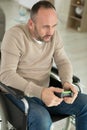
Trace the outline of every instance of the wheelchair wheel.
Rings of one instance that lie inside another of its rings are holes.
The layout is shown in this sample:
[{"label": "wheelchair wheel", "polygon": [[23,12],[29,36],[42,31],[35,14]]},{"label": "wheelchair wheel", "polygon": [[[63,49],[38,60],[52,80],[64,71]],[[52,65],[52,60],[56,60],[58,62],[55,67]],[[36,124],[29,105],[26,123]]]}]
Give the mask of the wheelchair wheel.
[{"label": "wheelchair wheel", "polygon": [[4,103],[2,96],[0,94],[0,130],[8,130],[7,116],[7,114]]},{"label": "wheelchair wheel", "polygon": [[65,127],[61,130],[75,130],[75,117],[73,116],[71,116],[67,118],[65,122]]},{"label": "wheelchair wheel", "polygon": [[8,121],[8,130],[16,130],[18,129],[14,128]]}]

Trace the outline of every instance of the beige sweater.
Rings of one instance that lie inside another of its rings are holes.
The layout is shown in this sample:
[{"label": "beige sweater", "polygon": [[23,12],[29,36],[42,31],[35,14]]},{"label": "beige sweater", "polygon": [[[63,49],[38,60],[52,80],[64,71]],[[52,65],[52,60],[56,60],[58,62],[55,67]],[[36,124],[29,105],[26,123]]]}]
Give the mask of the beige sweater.
[{"label": "beige sweater", "polygon": [[54,60],[57,66],[59,71],[59,75],[62,82],[63,83],[66,81],[71,83],[72,81],[72,68],[71,64],[64,51],[64,47],[63,46],[62,41],[58,33],[55,30],[55,33],[51,41],[52,42],[40,44],[34,41],[29,32],[27,25],[18,25],[16,26],[15,26],[10,29],[5,33],[1,48],[2,57],[1,58],[1,64],[0,81],[5,84],[13,87],[23,91],[27,96],[34,96],[40,98],[41,96],[41,92],[43,88],[44,87],[48,87],[49,83],[49,77],[51,68]]}]

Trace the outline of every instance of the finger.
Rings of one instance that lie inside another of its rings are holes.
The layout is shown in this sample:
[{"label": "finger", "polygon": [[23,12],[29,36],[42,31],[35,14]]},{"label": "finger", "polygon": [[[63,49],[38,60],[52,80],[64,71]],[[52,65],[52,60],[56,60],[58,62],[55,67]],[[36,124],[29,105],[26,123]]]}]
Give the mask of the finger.
[{"label": "finger", "polygon": [[60,103],[64,100],[59,98],[57,98],[59,99],[54,101],[55,106],[60,105],[58,104],[62,104]]},{"label": "finger", "polygon": [[65,97],[64,100],[66,103],[71,104],[73,103],[74,99]]},{"label": "finger", "polygon": [[75,100],[77,97],[76,93],[73,97],[64,97],[64,101],[69,104],[72,104]]}]

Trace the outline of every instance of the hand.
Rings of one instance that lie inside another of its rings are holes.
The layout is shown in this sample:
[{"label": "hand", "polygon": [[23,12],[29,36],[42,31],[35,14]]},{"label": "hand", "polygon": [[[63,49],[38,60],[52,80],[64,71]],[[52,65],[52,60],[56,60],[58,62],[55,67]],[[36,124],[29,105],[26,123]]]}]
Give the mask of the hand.
[{"label": "hand", "polygon": [[75,100],[77,98],[78,92],[76,88],[71,84],[67,82],[65,82],[64,85],[64,89],[67,90],[71,90],[73,93],[73,97],[64,97],[64,101],[69,104],[72,104]]},{"label": "hand", "polygon": [[51,107],[52,106],[56,106],[60,104],[63,100],[63,98],[59,98],[53,94],[55,93],[53,92],[63,92],[64,90],[59,88],[51,87],[47,88],[43,88],[41,96],[42,101],[44,102],[46,106]]}]

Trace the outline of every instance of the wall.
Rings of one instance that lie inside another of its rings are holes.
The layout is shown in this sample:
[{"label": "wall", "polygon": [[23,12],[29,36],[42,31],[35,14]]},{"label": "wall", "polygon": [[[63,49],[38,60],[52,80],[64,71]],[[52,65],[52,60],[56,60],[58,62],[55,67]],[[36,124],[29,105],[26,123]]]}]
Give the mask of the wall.
[{"label": "wall", "polygon": [[67,21],[69,10],[71,0],[55,0],[55,5],[59,18],[60,16],[61,21],[65,23],[66,21],[67,23]]},{"label": "wall", "polygon": [[56,0],[45,0],[51,2],[53,5],[54,3],[54,1]]}]

